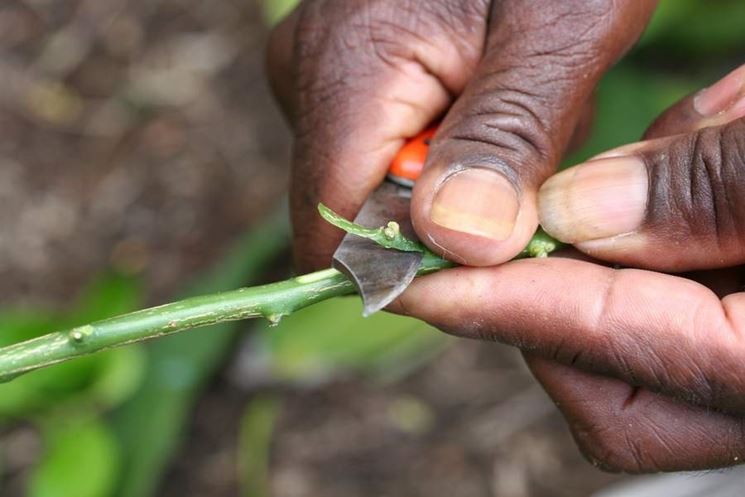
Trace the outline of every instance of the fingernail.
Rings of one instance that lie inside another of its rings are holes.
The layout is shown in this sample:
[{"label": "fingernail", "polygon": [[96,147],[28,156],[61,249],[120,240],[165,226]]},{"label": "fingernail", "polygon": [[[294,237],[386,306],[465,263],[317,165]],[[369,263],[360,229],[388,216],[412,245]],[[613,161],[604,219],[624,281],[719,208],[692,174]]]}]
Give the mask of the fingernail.
[{"label": "fingernail", "polygon": [[507,239],[513,231],[519,209],[517,193],[513,185],[500,173],[489,169],[479,168],[471,168],[452,175],[441,185],[435,196],[430,213],[430,218],[433,223],[451,230],[501,241]]},{"label": "fingernail", "polygon": [[551,235],[567,243],[575,243],[606,238],[633,232],[639,228],[644,218],[647,203],[648,179],[646,167],[641,159],[631,156],[587,162],[564,171],[550,178],[539,191],[539,215],[542,226]]},{"label": "fingernail", "polygon": [[713,85],[701,91],[694,99],[693,104],[696,111],[703,116],[707,117],[711,117],[729,110],[745,98],[745,65],[729,74]]}]

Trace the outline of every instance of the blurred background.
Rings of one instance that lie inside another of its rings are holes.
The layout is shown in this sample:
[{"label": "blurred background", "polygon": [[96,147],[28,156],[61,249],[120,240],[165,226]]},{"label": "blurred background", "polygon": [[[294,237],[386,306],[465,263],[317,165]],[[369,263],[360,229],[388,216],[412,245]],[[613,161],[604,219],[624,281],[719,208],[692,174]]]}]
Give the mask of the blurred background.
[{"label": "blurred background", "polygon": [[[414,321],[385,315],[362,319],[356,298],[328,302],[296,314],[273,329],[259,322],[221,325],[89,357],[26,376],[0,387],[0,494],[4,497],[127,497],[174,496],[329,497],[416,496],[583,497],[622,477],[601,473],[581,458],[555,408],[532,380],[515,351],[497,344],[452,340]],[[263,75],[263,48],[269,29],[295,2],[288,0],[5,0],[0,3],[0,345],[168,300],[282,278],[289,274],[288,227],[283,207],[291,136],[269,95]],[[655,115],[682,96],[708,84],[745,61],[745,4],[740,0],[663,0],[658,14],[639,46],[607,76],[599,90],[596,128],[587,146],[567,163],[638,138]]]}]

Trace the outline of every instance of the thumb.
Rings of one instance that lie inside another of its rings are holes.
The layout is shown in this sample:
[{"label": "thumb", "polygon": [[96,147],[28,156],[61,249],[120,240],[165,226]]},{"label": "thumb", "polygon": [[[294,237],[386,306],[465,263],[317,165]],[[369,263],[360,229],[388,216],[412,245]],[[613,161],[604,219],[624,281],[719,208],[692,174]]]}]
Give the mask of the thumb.
[{"label": "thumb", "polygon": [[639,36],[655,6],[652,0],[630,2],[529,0],[504,0],[492,3],[490,21],[484,54],[475,74],[442,123],[431,147],[425,170],[414,188],[412,200],[412,220],[419,237],[435,251],[460,263],[476,266],[494,265],[513,258],[525,245],[537,227],[536,196],[538,187],[555,169],[582,117],[584,108],[601,76]]},{"label": "thumb", "polygon": [[272,86],[293,126],[295,135],[290,193],[290,202],[296,260],[302,272],[327,266],[343,234],[317,216],[316,204],[323,202],[346,217],[353,218],[369,195],[384,178],[389,164],[406,139],[416,135],[449,106],[452,94],[459,94],[474,69],[481,54],[487,14],[487,6],[468,0],[444,0],[427,4],[427,9],[395,8],[395,2],[358,0],[306,0],[275,30],[268,48],[267,64]]},{"label": "thumb", "polygon": [[745,96],[745,65],[713,86],[685,100],[666,113],[651,130],[651,136],[659,136],[663,130],[686,133],[629,145],[604,154],[556,175],[545,183],[539,192],[539,208],[541,223],[547,232],[594,257],[626,265],[672,271],[726,267],[745,262]]}]

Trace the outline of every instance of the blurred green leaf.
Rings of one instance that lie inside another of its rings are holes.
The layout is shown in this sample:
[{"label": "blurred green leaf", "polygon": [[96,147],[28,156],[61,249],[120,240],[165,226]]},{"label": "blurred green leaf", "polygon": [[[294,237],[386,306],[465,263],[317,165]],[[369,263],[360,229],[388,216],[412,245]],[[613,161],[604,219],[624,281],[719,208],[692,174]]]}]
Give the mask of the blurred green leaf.
[{"label": "blurred green leaf", "polygon": [[30,475],[28,497],[106,497],[112,494],[116,480],[120,459],[116,443],[114,438],[105,424],[99,420],[93,418],[81,419],[71,418],[63,422],[51,424],[44,432],[45,452],[40,462]]},{"label": "blurred green leaf", "polygon": [[144,357],[144,350],[140,344],[126,348],[108,351],[32,373],[0,386],[0,420],[40,414],[48,410],[55,411],[75,403],[106,408],[119,404],[135,391],[143,379],[145,362]]},{"label": "blurred green leaf", "polygon": [[[120,349],[80,358],[23,376],[9,383],[0,385],[0,420],[30,414],[76,402],[85,402],[105,406],[110,406],[120,402],[135,389],[142,378],[144,364],[141,348],[136,346],[128,349]],[[71,311],[65,313],[17,311],[8,311],[0,313],[1,340],[3,345],[36,337],[51,331],[101,319],[132,310],[139,305],[141,290],[136,280],[108,272],[92,283],[81,296]]]},{"label": "blurred green leaf", "polygon": [[[362,318],[362,305],[358,296],[331,300],[314,305],[286,318],[276,327],[264,326],[259,335],[260,343],[270,356],[276,375],[281,378],[298,381],[323,377],[338,369],[346,369],[360,371],[375,369],[394,355],[403,363],[422,354],[428,349],[439,348],[446,339],[445,335],[415,320],[381,312],[367,318]],[[403,350],[409,350],[411,355],[401,356]]]},{"label": "blurred green leaf", "polygon": [[[133,396],[114,414],[113,425],[124,451],[124,470],[115,495],[119,497],[147,497],[155,494],[163,471],[177,447],[195,401],[205,384],[230,351],[241,323],[226,323],[165,338],[148,344],[147,379]],[[255,282],[288,243],[289,235],[288,215],[284,210],[280,210],[245,236],[213,270],[196,281],[181,297],[224,290]]]},{"label": "blurred green leaf", "polygon": [[100,371],[89,389],[90,395],[99,405],[108,408],[114,407],[120,404],[132,395],[139,387],[144,379],[147,359],[145,348],[141,343],[105,352]]},{"label": "blurred green leaf", "polygon": [[272,437],[280,407],[280,401],[274,397],[264,396],[250,400],[242,416],[239,440],[239,465],[242,484],[242,494],[246,497],[270,497],[269,470],[269,463]]},{"label": "blurred green leaf", "polygon": [[589,140],[578,153],[572,154],[565,162],[565,166],[576,164],[594,155],[615,147],[640,140],[644,132],[663,111],[683,97],[699,88],[699,83],[693,80],[667,75],[663,73],[640,70],[627,62],[623,62],[610,71],[601,83],[597,92],[597,105],[594,126]]},{"label": "blurred green leaf", "polygon": [[131,311],[139,307],[142,302],[142,287],[136,279],[113,272],[107,272],[96,279],[88,286],[66,318],[63,325],[58,327],[70,327],[88,323]]},{"label": "blurred green leaf", "polygon": [[667,1],[663,0],[658,6],[648,26],[638,44],[640,46],[644,46],[658,42],[661,37],[667,36],[670,31],[675,29],[679,29],[681,21],[685,20],[686,16],[690,15],[691,10],[696,8],[696,4],[701,2],[697,0],[679,0]]},{"label": "blurred green leaf", "polygon": [[[35,375],[27,375],[7,384],[0,385],[0,420],[6,417],[19,415],[38,406],[46,404],[44,386],[47,380]],[[2,330],[0,337],[0,344],[4,346],[18,341],[37,336],[49,330],[54,322],[54,317],[52,313],[17,311],[5,311],[0,314],[0,326]]]},{"label": "blurred green leaf", "polygon": [[745,42],[745,30],[742,25],[745,18],[745,3],[740,0],[719,0],[715,2],[703,2],[699,0],[666,0],[661,2],[649,28],[640,42],[640,46],[647,47],[654,44],[657,51],[664,51],[667,55],[689,59],[693,57],[718,53],[735,52],[742,49]]},{"label": "blurred green leaf", "polygon": [[56,317],[54,313],[37,310],[32,311],[7,309],[0,312],[0,341],[0,346],[5,346],[37,336],[50,331],[54,325]]}]

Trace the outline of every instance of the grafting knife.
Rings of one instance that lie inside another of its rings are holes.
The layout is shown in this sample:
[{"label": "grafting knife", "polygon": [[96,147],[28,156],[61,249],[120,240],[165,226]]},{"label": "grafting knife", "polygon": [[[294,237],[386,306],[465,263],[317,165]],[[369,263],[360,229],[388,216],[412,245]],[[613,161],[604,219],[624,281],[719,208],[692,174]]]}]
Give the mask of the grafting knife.
[{"label": "grafting knife", "polygon": [[[385,307],[403,292],[415,277],[422,258],[422,253],[389,250],[370,240],[346,234],[333,256],[333,267],[347,275],[356,286],[364,304],[363,314],[367,316]],[[373,228],[383,226],[392,221],[397,222],[403,235],[412,240],[417,240],[410,218],[411,189],[421,173],[435,129],[428,129],[405,144],[390,165],[386,180],[370,195],[354,220],[356,224]]]}]

